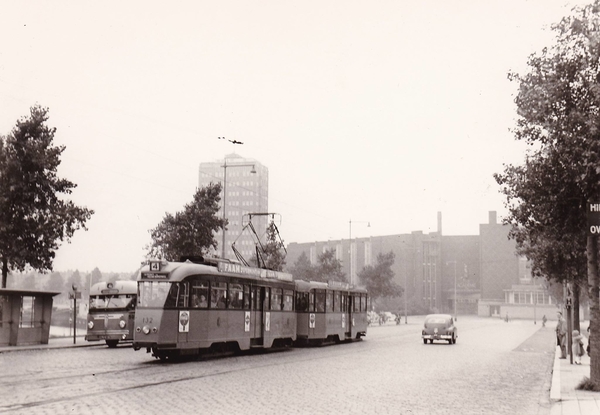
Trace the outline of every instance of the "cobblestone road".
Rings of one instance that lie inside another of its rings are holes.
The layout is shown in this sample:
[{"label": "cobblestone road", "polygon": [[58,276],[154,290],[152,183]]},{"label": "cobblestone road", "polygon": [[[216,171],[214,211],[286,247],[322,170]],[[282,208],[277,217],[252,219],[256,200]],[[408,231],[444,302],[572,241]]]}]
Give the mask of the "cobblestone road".
[{"label": "cobblestone road", "polygon": [[552,328],[541,329],[530,321],[514,321],[507,323],[496,319],[458,318],[459,336],[457,344],[438,343],[424,345],[420,338],[421,319],[409,317],[409,325],[371,327],[363,342],[315,348],[308,348],[176,363],[161,363],[144,352],[122,347],[111,349],[103,347],[17,352],[0,355],[0,413],[15,414],[207,414],[331,414],[507,414],[546,415],[550,413],[549,392],[554,350],[554,334]]}]

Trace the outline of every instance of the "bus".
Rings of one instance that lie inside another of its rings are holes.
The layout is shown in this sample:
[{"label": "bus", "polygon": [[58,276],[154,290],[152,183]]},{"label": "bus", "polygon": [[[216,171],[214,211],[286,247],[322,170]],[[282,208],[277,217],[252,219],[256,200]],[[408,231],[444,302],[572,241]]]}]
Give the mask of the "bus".
[{"label": "bus", "polygon": [[294,310],[294,294],[295,286],[291,274],[247,266],[226,259],[190,257],[177,262],[169,262],[162,260],[148,260],[138,273],[138,289],[133,346],[134,350],[144,349],[155,357],[164,360],[180,356],[200,354],[205,351],[217,352],[291,346],[296,338],[296,316]]},{"label": "bus", "polygon": [[90,290],[89,304],[87,320],[87,333],[84,340],[91,341],[97,341],[104,340],[109,348],[116,348],[119,342],[133,342],[133,335],[134,319],[137,296],[137,281],[125,280],[120,280],[113,282],[100,282],[93,285]]},{"label": "bus", "polygon": [[346,341],[359,340],[366,335],[368,324],[367,312],[368,298],[366,289],[341,282],[331,281],[327,283],[310,281],[296,280],[296,287],[297,341],[297,345],[319,345],[329,343],[338,343]]}]

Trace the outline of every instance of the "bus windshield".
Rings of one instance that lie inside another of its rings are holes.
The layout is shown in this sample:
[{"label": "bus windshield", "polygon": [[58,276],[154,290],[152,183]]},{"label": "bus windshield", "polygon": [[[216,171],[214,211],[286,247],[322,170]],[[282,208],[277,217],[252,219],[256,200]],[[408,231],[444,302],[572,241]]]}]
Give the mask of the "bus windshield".
[{"label": "bus windshield", "polygon": [[172,283],[163,281],[145,281],[138,284],[138,305],[144,307],[161,307],[165,306],[165,302],[170,291]]},{"label": "bus windshield", "polygon": [[135,306],[135,295],[131,294],[122,294],[118,295],[110,294],[102,294],[100,295],[96,295],[90,296],[90,300],[89,309],[91,311],[95,310],[118,309],[133,309]]}]

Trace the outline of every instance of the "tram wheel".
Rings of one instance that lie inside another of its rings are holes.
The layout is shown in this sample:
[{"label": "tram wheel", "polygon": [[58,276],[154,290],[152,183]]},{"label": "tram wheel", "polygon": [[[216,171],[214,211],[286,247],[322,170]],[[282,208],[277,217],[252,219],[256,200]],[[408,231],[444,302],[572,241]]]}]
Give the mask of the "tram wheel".
[{"label": "tram wheel", "polygon": [[106,343],[109,348],[116,348],[119,341],[117,340],[106,340]]}]

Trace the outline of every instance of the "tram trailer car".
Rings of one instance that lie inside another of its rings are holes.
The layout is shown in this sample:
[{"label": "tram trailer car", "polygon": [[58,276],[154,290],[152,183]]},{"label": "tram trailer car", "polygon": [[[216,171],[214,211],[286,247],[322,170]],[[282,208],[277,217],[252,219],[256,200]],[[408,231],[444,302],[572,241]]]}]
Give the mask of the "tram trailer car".
[{"label": "tram trailer car", "polygon": [[133,346],[134,350],[145,349],[161,360],[179,356],[199,354],[203,351],[246,350],[253,348],[269,348],[275,346],[291,346],[296,339],[296,315],[294,311],[294,293],[295,285],[290,274],[243,266],[227,260],[207,259],[187,260],[183,262],[169,262],[151,259],[140,271],[138,277],[138,295]]},{"label": "tram trailer car", "polygon": [[133,342],[133,336],[134,319],[137,291],[137,285],[136,281],[126,280],[121,280],[113,282],[100,282],[93,285],[90,290],[89,303],[87,321],[87,333],[84,340],[91,341],[96,341],[105,340],[106,344],[111,348],[116,347],[119,342]]},{"label": "tram trailer car", "polygon": [[367,314],[367,307],[368,301],[366,289],[352,286],[348,284],[333,281],[328,283],[296,280],[297,345],[319,345],[329,343],[339,343],[345,341],[359,340],[366,335],[368,323]]}]

